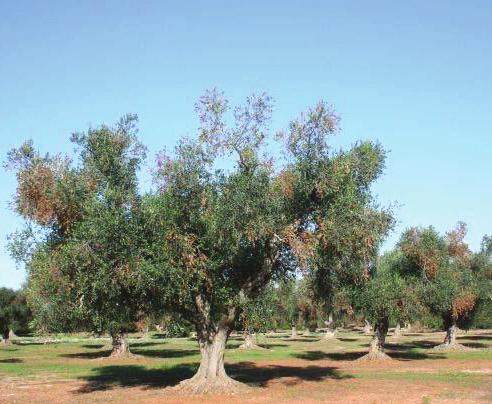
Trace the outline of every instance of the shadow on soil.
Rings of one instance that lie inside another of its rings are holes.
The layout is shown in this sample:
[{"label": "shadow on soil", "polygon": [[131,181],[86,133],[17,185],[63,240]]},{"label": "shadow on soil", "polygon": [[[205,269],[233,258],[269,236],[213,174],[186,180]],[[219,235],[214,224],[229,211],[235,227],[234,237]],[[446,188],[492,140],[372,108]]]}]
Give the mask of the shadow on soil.
[{"label": "shadow on soil", "polygon": [[0,363],[22,363],[23,361],[23,360],[16,358],[7,358],[9,359],[4,359],[0,360]]},{"label": "shadow on soil", "polygon": [[[148,369],[143,366],[135,365],[119,365],[104,366],[96,369],[94,375],[81,378],[88,382],[74,393],[81,394],[111,389],[117,387],[133,387],[140,386],[144,388],[161,388],[173,386],[185,379],[192,377],[198,367],[197,363],[179,365],[169,369]],[[229,375],[239,381],[257,387],[266,387],[271,380],[286,378],[281,382],[286,385],[295,385],[303,381],[318,381],[328,378],[339,380],[354,377],[347,374],[341,374],[335,367],[315,366],[302,367],[273,365],[264,367],[259,367],[249,361],[235,364],[227,365],[226,368]]]},{"label": "shadow on soil", "polygon": [[[312,351],[307,351],[305,352],[299,353],[292,355],[295,357],[301,359],[313,361],[326,359],[338,361],[353,361],[365,355],[369,351],[334,352]],[[386,344],[386,352],[391,358],[403,361],[431,359],[441,359],[446,358],[442,355],[433,353],[426,354],[428,353],[417,352],[410,350],[408,346],[406,347],[393,344]]]},{"label": "shadow on soil", "polygon": [[[131,352],[136,355],[141,356],[159,358],[179,358],[194,355],[199,353],[198,349],[187,350],[177,349],[176,350],[172,349],[138,349],[145,345],[132,344],[130,347]],[[60,357],[70,358],[89,359],[95,359],[107,357],[109,356],[111,352],[108,348],[104,350],[98,351],[82,352],[66,354],[61,354]]]}]

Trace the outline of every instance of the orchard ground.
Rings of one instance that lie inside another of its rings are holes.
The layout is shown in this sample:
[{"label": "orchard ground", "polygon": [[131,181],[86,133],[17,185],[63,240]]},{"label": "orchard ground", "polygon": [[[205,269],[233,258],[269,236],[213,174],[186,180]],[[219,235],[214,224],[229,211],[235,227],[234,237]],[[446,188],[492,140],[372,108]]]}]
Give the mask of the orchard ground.
[{"label": "orchard ground", "polygon": [[0,402],[31,403],[85,402],[196,403],[245,402],[258,403],[297,402],[390,403],[492,402],[492,330],[475,330],[460,333],[457,341],[475,350],[463,352],[439,352],[431,349],[445,338],[443,332],[410,333],[397,339],[387,338],[387,351],[394,360],[381,362],[358,362],[354,360],[367,352],[370,337],[355,329],[338,331],[337,338],[326,340],[320,332],[291,339],[287,333],[276,333],[260,338],[260,345],[265,349],[249,351],[239,349],[242,339],[234,336],[228,343],[226,355],[227,371],[233,377],[252,386],[251,391],[239,396],[181,396],[166,388],[192,376],[198,365],[199,353],[197,343],[191,338],[164,339],[158,334],[143,338],[130,338],[131,349],[135,356],[124,360],[104,359],[109,353],[109,339],[86,338],[79,336],[59,336],[50,340],[39,338],[20,338],[13,345],[0,348]]}]

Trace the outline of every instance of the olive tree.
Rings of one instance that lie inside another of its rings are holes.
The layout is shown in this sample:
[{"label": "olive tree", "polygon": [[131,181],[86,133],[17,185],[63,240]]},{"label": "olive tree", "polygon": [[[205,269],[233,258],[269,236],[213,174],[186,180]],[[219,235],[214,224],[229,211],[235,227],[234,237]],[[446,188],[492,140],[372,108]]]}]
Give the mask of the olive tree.
[{"label": "olive tree", "polygon": [[244,331],[244,343],[239,347],[242,349],[260,349],[261,347],[257,345],[256,341],[258,333],[264,333],[272,327],[274,314],[276,306],[276,301],[272,286],[267,287],[256,296],[245,303],[241,309],[241,313],[239,317],[238,326]]},{"label": "olive tree", "polygon": [[411,228],[402,235],[399,246],[403,254],[402,273],[406,276],[418,276],[424,284],[422,300],[431,312],[441,317],[446,331],[444,343],[435,348],[442,349],[466,349],[456,342],[456,335],[457,327],[468,328],[482,293],[479,280],[479,272],[473,269],[474,255],[463,240],[466,234],[466,227],[464,223],[458,223],[457,227],[442,237],[433,227],[423,228]]},{"label": "olive tree", "polygon": [[333,152],[328,146],[328,137],[338,132],[338,119],[328,104],[320,103],[290,123],[288,129],[280,134],[287,156],[285,165],[274,165],[265,145],[268,134],[267,124],[272,110],[270,98],[265,95],[249,97],[244,105],[233,109],[232,122],[227,119],[229,104],[220,92],[214,90],[206,93],[195,106],[200,119],[199,137],[195,140],[182,139],[172,153],[162,153],[158,159],[156,173],[158,191],[145,200],[147,230],[154,241],[150,243],[148,264],[156,283],[162,285],[161,304],[171,306],[195,324],[202,358],[196,376],[178,385],[177,389],[201,393],[211,391],[233,391],[243,387],[228,377],[224,367],[224,353],[227,340],[236,323],[243,303],[255,297],[272,280],[282,278],[287,272],[309,267],[317,249],[332,249],[332,255],[343,251],[344,260],[338,259],[335,270],[343,272],[345,262],[355,256],[365,259],[378,246],[380,228],[387,228],[387,217],[370,204],[368,185],[380,174],[380,147],[370,143],[359,143],[347,152]]},{"label": "olive tree", "polygon": [[[141,199],[137,187],[137,171],[144,157],[144,149],[136,138],[136,115],[126,115],[113,127],[103,125],[72,136],[78,152],[73,159],[56,155],[39,155],[30,141],[9,153],[8,165],[16,171],[18,184],[14,204],[16,211],[32,226],[36,227],[40,236],[34,241],[25,259],[28,276],[28,298],[38,323],[50,330],[90,329],[98,333],[109,332],[112,338],[112,356],[126,356],[129,352],[125,334],[137,320],[142,308],[142,293],[145,288],[145,271],[141,269],[139,208]],[[22,250],[14,247],[14,252]]]},{"label": "olive tree", "polygon": [[399,274],[399,251],[392,251],[380,257],[370,276],[369,280],[360,287],[355,287],[352,291],[355,310],[363,315],[370,323],[374,324],[374,332],[370,347],[369,353],[359,360],[385,360],[390,358],[384,351],[386,338],[390,323],[408,322],[416,318],[420,311],[417,296],[420,287],[418,282],[411,283]]}]

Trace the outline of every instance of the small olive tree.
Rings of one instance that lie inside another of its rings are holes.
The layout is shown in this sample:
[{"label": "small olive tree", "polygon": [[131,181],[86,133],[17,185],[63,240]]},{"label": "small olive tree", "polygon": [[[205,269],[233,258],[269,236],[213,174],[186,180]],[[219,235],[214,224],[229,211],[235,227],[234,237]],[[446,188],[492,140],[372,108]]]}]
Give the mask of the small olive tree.
[{"label": "small olive tree", "polygon": [[421,299],[431,312],[441,317],[446,331],[444,343],[436,348],[441,349],[466,349],[456,342],[456,333],[457,327],[466,328],[470,326],[477,304],[484,292],[480,280],[484,273],[472,265],[475,261],[480,267],[479,261],[474,259],[474,255],[465,243],[466,227],[464,223],[459,223],[455,229],[442,236],[433,227],[423,228],[412,228],[404,232],[399,243],[403,256],[401,268],[403,276],[415,276],[420,278],[424,285]]},{"label": "small olive tree", "polygon": [[256,341],[258,333],[264,333],[271,329],[273,324],[274,315],[276,307],[276,296],[273,292],[273,288],[271,287],[267,287],[252,299],[246,302],[243,306],[239,317],[238,326],[244,331],[244,343],[239,347],[243,349],[260,349]]},{"label": "small olive tree", "polygon": [[390,358],[384,351],[386,338],[390,323],[399,323],[411,321],[417,317],[421,310],[417,296],[420,286],[418,282],[411,283],[399,274],[400,253],[395,250],[380,257],[370,276],[369,280],[360,287],[353,288],[353,298],[355,310],[363,315],[370,323],[374,324],[374,334],[370,346],[370,352],[359,360],[385,360]]}]

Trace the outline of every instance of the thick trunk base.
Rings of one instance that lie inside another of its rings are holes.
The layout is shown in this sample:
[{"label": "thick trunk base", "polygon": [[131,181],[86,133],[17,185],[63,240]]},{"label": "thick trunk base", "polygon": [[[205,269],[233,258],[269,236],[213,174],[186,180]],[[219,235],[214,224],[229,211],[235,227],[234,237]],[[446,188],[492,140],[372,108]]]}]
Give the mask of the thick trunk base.
[{"label": "thick trunk base", "polygon": [[383,352],[378,350],[374,351],[371,351],[367,354],[361,357],[356,360],[357,362],[378,361],[382,361],[393,360],[390,356]]},{"label": "thick trunk base", "polygon": [[456,341],[457,328],[455,324],[452,324],[447,326],[446,335],[443,343],[433,348],[434,350],[441,351],[471,351],[475,349],[464,346]]},{"label": "thick trunk base", "polygon": [[199,368],[197,372],[192,378],[183,381],[170,389],[174,392],[186,395],[211,394],[234,394],[250,390],[248,386],[229,377],[226,373],[224,365],[224,355],[226,344],[228,337],[228,330],[220,329],[217,334],[205,337],[199,342],[201,354],[201,360]]},{"label": "thick trunk base", "polygon": [[387,318],[376,323],[374,330],[374,335],[372,340],[370,344],[370,348],[369,353],[356,360],[361,362],[370,361],[381,361],[392,360],[384,351],[385,341],[388,328],[388,322]]},{"label": "thick trunk base", "polygon": [[126,336],[120,334],[112,336],[112,349],[111,354],[106,358],[111,359],[120,359],[132,357],[134,356],[130,351],[128,342]]},{"label": "thick trunk base", "polygon": [[364,325],[363,331],[365,335],[371,335],[372,333],[372,327],[370,323],[366,320],[365,323],[365,327]]},{"label": "thick trunk base", "polygon": [[171,391],[186,395],[217,394],[235,394],[247,392],[252,389],[247,385],[237,381],[224,374],[212,378],[197,374],[193,377],[183,381],[177,385],[170,388]]},{"label": "thick trunk base", "polygon": [[245,336],[244,343],[239,346],[239,349],[248,350],[261,350],[265,349],[265,348],[258,346],[255,341],[256,339],[254,334],[252,334],[246,333]]},{"label": "thick trunk base", "polygon": [[8,346],[12,344],[11,340],[7,338],[8,339],[2,339],[1,344],[1,345]]},{"label": "thick trunk base", "polygon": [[452,343],[445,343],[438,345],[433,348],[433,350],[440,351],[472,351],[476,349],[469,347],[468,347],[456,342]]},{"label": "thick trunk base", "polygon": [[296,327],[292,327],[291,334],[290,338],[297,338],[298,336]]}]

